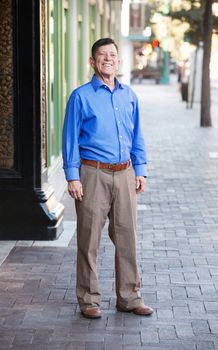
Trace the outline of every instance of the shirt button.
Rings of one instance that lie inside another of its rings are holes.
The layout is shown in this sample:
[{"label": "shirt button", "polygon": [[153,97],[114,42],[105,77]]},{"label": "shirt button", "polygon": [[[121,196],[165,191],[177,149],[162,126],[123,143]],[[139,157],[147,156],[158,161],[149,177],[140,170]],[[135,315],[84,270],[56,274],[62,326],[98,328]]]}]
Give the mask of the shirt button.
[{"label": "shirt button", "polygon": [[120,121],[118,121],[118,124],[120,124]]},{"label": "shirt button", "polygon": [[123,153],[123,150],[120,151]]},{"label": "shirt button", "polygon": [[120,135],[120,138],[122,138],[122,135]]},{"label": "shirt button", "polygon": [[115,106],[115,110],[118,110],[117,106],[116,108]]}]

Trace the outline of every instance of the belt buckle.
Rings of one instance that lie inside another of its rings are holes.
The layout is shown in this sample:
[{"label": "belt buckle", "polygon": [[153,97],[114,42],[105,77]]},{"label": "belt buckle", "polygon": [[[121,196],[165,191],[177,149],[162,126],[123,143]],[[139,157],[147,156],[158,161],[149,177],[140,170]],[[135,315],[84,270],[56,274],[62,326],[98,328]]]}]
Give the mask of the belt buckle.
[{"label": "belt buckle", "polygon": [[118,165],[120,163],[110,163],[108,167],[108,168],[113,170],[113,167]]}]

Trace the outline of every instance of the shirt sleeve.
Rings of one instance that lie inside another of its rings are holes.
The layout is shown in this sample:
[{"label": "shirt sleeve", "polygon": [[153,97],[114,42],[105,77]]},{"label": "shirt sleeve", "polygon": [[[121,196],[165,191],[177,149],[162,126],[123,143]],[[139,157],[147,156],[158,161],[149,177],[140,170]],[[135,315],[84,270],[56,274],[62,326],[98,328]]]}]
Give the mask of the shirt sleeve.
[{"label": "shirt sleeve", "polygon": [[131,153],[131,158],[133,166],[136,176],[147,176],[147,162],[146,149],[144,140],[140,124],[139,108],[137,96],[134,102],[133,118],[134,120],[134,130],[133,143]]},{"label": "shirt sleeve", "polygon": [[82,116],[82,108],[80,98],[78,94],[72,93],[69,99],[67,104],[65,117],[64,122],[62,140],[62,142],[63,170],[64,168],[65,176],[67,181],[72,180],[80,180],[79,172],[80,164],[79,139]]}]

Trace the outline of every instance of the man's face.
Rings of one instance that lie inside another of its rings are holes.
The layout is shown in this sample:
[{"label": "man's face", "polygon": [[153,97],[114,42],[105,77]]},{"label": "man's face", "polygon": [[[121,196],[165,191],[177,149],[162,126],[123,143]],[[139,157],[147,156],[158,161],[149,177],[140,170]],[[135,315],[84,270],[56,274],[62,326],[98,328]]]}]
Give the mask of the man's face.
[{"label": "man's face", "polygon": [[91,57],[90,59],[90,63],[91,65],[94,69],[96,74],[100,76],[109,77],[113,77],[118,69],[119,59],[118,61],[118,56],[116,48],[113,44],[107,44],[109,45],[104,45],[98,48],[98,49],[95,54],[95,58]]}]

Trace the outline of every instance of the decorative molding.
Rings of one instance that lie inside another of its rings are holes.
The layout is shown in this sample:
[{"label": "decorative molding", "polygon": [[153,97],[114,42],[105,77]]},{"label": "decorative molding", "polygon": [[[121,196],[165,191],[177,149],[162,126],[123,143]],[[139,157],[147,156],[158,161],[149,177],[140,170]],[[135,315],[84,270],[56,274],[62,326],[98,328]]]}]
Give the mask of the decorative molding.
[{"label": "decorative molding", "polygon": [[88,0],[88,3],[93,6],[96,4],[96,0]]},{"label": "decorative molding", "polygon": [[78,22],[82,22],[83,20],[82,14],[81,16],[79,13],[78,18]]},{"label": "decorative molding", "polygon": [[104,1],[102,0],[98,0],[98,10],[100,15],[103,15],[104,11]]},{"label": "decorative molding", "polygon": [[12,0],[0,0],[0,48],[1,46],[0,55],[0,168],[7,169],[12,169],[14,165],[14,137],[13,102],[13,35]]}]

